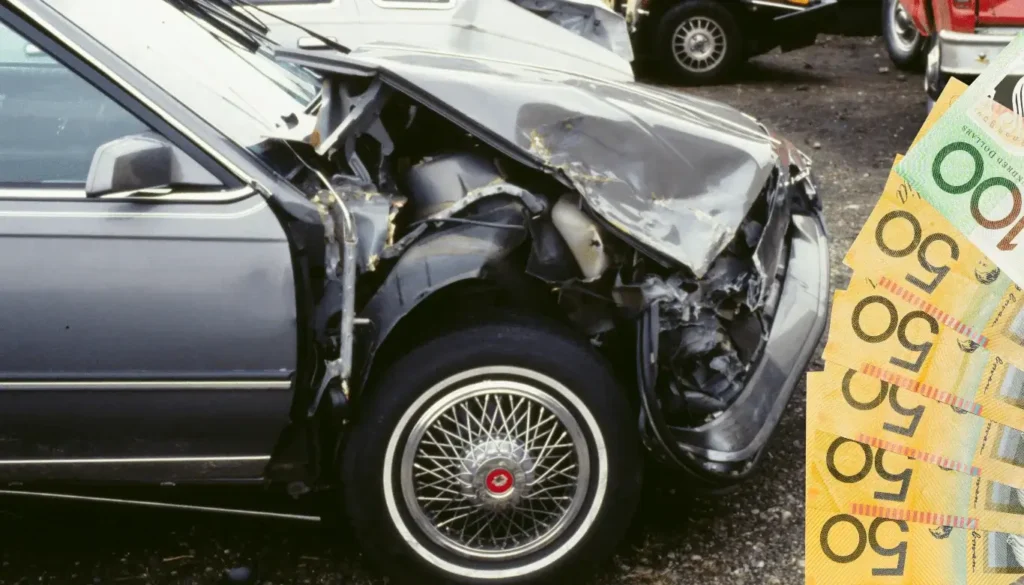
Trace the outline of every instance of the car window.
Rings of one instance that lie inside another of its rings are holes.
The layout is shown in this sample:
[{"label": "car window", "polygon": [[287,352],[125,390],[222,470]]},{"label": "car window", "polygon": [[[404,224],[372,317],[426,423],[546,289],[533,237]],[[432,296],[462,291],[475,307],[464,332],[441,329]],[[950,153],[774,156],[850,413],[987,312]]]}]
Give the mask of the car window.
[{"label": "car window", "polygon": [[128,64],[242,147],[250,147],[264,141],[267,136],[287,131],[289,127],[285,120],[294,115],[301,115],[320,89],[306,76],[300,76],[276,63],[265,51],[254,52],[243,47],[202,20],[183,12],[184,3],[173,3],[160,0],[105,0],[101,2],[84,2],[80,0],[43,0],[85,33],[120,57]]},{"label": "car window", "polygon": [[0,187],[77,187],[84,186],[94,152],[102,144],[117,138],[150,130],[147,126],[88,82],[0,22]]}]

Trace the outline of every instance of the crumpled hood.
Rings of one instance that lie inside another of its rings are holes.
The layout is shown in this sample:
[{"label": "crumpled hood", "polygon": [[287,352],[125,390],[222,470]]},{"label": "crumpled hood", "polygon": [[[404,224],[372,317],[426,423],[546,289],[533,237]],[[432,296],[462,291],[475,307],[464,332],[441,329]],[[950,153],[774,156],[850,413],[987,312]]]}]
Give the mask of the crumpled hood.
[{"label": "crumpled hood", "polygon": [[684,265],[700,277],[730,241],[778,163],[789,159],[788,146],[771,136],[751,118],[728,106],[649,86],[589,78],[565,72],[423,52],[367,45],[348,55],[385,69],[442,104],[448,115],[466,118],[494,138],[523,152],[540,163],[560,170],[578,189],[593,212],[634,241]]}]

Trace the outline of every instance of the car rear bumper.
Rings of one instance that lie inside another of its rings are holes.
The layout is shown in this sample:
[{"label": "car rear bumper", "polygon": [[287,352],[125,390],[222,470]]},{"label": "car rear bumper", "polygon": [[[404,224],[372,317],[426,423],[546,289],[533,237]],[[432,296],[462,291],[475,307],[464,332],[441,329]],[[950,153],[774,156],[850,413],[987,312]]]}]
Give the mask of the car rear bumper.
[{"label": "car rear bumper", "polygon": [[1015,37],[1022,29],[1006,27],[980,29],[974,33],[963,33],[946,30],[939,31],[939,70],[946,75],[972,77],[979,75],[988,65]]},{"label": "car rear bumper", "polygon": [[773,324],[763,353],[752,369],[746,386],[732,405],[714,420],[695,428],[668,427],[668,436],[658,433],[647,420],[643,427],[649,447],[671,440],[676,448],[666,450],[684,454],[686,461],[666,454],[665,459],[672,460],[703,481],[708,488],[725,487],[741,479],[754,467],[778,424],[795,388],[803,376],[823,334],[828,319],[829,277],[830,268],[827,233],[820,210],[810,215],[793,215],[790,227],[789,257]]}]

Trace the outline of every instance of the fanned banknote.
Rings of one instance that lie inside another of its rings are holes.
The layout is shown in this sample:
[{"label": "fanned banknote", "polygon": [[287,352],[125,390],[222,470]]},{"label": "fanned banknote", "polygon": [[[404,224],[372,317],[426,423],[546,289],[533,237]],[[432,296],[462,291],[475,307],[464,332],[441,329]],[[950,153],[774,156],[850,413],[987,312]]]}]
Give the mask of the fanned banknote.
[{"label": "fanned banknote", "polygon": [[[843,260],[854,271],[848,288],[834,293],[824,371],[808,374],[808,402],[806,562],[807,583],[813,585],[1024,585],[1024,369],[1024,247],[1016,248],[1017,238],[1024,243],[1024,203],[1018,186],[1024,179],[1024,111],[1024,81],[988,74],[970,87],[952,79],[927,118],[906,157],[897,157],[880,199]],[[1005,65],[1024,48],[1019,39],[997,60]]]},{"label": "fanned banknote", "polygon": [[1013,428],[1024,428],[1024,380],[1016,378],[1018,370],[987,348],[980,335],[965,327],[959,319],[928,305],[908,298],[881,280],[862,278],[855,272],[847,290],[836,291],[833,298],[830,329],[823,356],[825,360],[841,364],[962,410],[981,415]]},{"label": "fanned banknote", "polygon": [[805,539],[806,584],[815,585],[1024,585],[1024,537],[1017,534],[966,527],[967,519],[936,511],[916,510],[901,506],[881,506],[869,501],[839,501],[824,487],[821,476],[809,465],[807,476]]},{"label": "fanned banknote", "polygon": [[[938,512],[956,520],[950,522],[958,526],[988,531],[1007,532],[1024,535],[1024,489],[990,481],[976,475],[965,474],[884,448],[827,432],[819,428],[808,436],[808,473],[817,474],[820,489],[827,491],[832,499],[842,502],[861,502],[885,511],[894,506],[912,511],[904,519],[911,522],[935,523],[926,515],[914,515],[915,511]],[[871,516],[873,510],[869,508],[865,512]]]},{"label": "fanned banknote", "polygon": [[1024,58],[1024,36],[1019,36],[1010,43],[911,149],[895,169],[917,192],[1018,284],[1024,284],[1024,247],[1020,246],[1024,229],[1024,201],[1020,190],[1024,177],[1024,78],[1013,73]]},{"label": "fanned banknote", "polygon": [[[989,261],[986,255],[965,237],[915,191],[896,172],[890,172],[882,195],[844,259],[846,265],[857,270],[857,274],[896,287],[936,307],[959,315],[963,298],[992,310],[1014,285],[1007,275]],[[974,320],[986,319],[979,327],[983,329],[992,316],[983,314]]]},{"label": "fanned banknote", "polygon": [[809,450],[811,437],[816,429],[913,457],[922,461],[1017,488],[1024,488],[1024,432],[930,399],[836,363],[826,362],[824,371],[808,373],[807,383],[808,403],[807,417]]}]

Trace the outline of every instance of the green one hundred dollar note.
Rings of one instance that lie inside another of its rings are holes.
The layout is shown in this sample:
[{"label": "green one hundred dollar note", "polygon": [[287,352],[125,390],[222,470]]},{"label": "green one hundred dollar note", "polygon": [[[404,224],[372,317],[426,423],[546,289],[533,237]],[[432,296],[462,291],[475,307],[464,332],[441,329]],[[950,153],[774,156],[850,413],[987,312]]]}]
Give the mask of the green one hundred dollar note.
[{"label": "green one hundred dollar note", "polygon": [[1024,213],[1024,196],[1020,193],[1024,180],[1024,77],[1012,74],[1024,60],[1024,36],[1018,36],[992,63],[907,154],[895,169],[912,187],[1011,278],[1018,285],[1024,284]]}]

